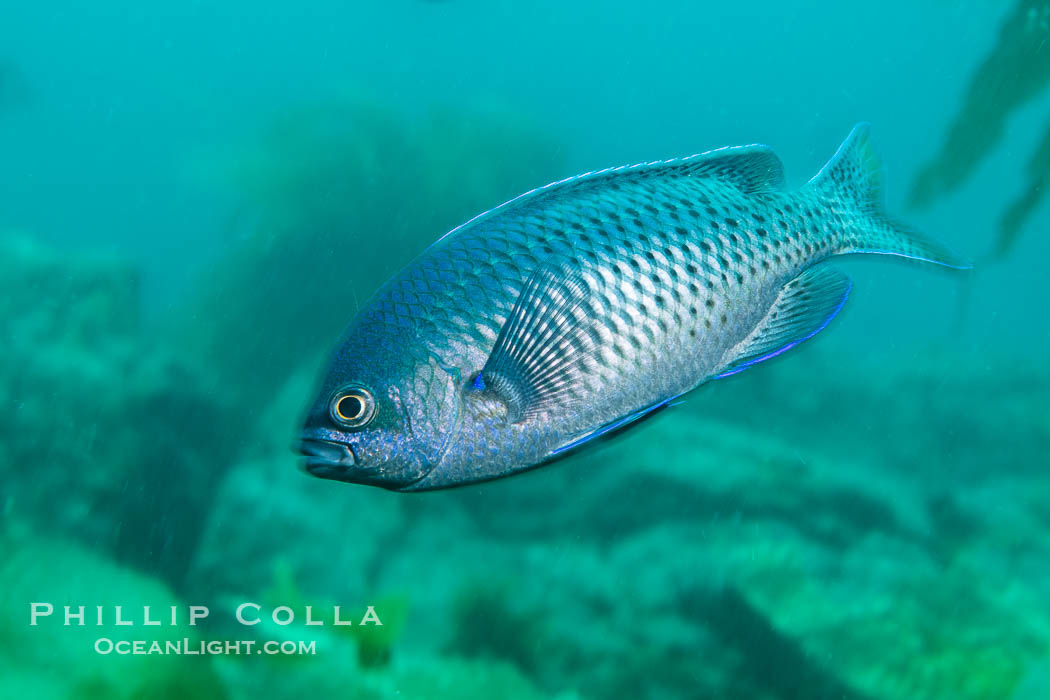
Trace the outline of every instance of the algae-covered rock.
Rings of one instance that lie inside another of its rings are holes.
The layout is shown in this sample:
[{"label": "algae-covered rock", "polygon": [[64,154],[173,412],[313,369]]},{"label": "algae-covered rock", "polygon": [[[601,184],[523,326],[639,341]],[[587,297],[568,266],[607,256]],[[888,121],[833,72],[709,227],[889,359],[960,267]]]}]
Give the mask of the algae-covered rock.
[{"label": "algae-covered rock", "polygon": [[[382,664],[366,670],[386,679],[404,659],[450,655],[513,667],[544,693],[576,691],[583,697],[909,698],[1008,698],[1050,644],[1050,621],[1041,602],[1050,596],[1050,547],[1039,534],[1050,524],[1050,490],[1040,469],[1007,464],[1019,455],[1038,454],[1050,438],[1050,423],[1037,400],[1048,392],[1045,378],[1026,373],[1024,382],[983,367],[955,367],[966,383],[937,380],[938,357],[902,368],[879,366],[882,383],[866,381],[873,367],[839,370],[831,389],[812,382],[822,356],[798,357],[791,372],[776,366],[711,388],[592,452],[521,476],[439,493],[401,494],[310,479],[294,471],[276,429],[293,419],[274,410],[261,425],[268,459],[240,463],[225,482],[193,580],[233,595],[269,590],[279,598],[353,606],[398,597],[407,604],[403,627]],[[969,414],[975,397],[998,406],[997,418],[978,425]],[[277,395],[283,398],[309,390],[306,372]],[[895,387],[910,386],[916,406],[907,406]]]},{"label": "algae-covered rock", "polygon": [[[4,553],[0,568],[0,697],[132,699],[145,698],[223,698],[228,697],[207,656],[96,653],[96,641],[107,640],[113,644],[142,640],[146,650],[154,640],[164,647],[167,642],[200,642],[194,628],[186,625],[187,606],[164,584],[106,560],[78,546],[54,540],[4,537],[1,542]],[[174,605],[183,619],[183,625],[142,626],[143,606],[149,605],[156,619],[164,619]],[[41,606],[35,625],[31,625],[31,603],[49,603],[52,614],[45,617]],[[76,618],[65,624],[64,606],[76,613],[84,606],[84,626],[79,625]],[[124,619],[138,622],[128,626],[115,624],[114,606],[122,606]],[[96,606],[103,606],[105,624],[98,626]],[[111,646],[103,641],[99,648],[107,651]]]},{"label": "algae-covered rock", "polygon": [[67,535],[179,580],[194,546],[212,482],[220,475],[227,454],[218,438],[225,423],[222,400],[206,391],[201,370],[184,362],[171,347],[160,345],[140,321],[137,271],[116,257],[68,256],[45,247],[24,236],[5,235],[0,242],[0,321],[5,345],[0,357],[0,398],[7,410],[0,424],[0,475],[5,485],[5,512],[30,519],[38,529]]},{"label": "algae-covered rock", "polygon": [[[270,661],[224,659],[219,665],[219,672],[232,690],[231,697],[248,699],[263,696],[277,700],[294,700],[304,697],[331,698],[352,698],[359,700],[443,700],[450,697],[459,700],[536,700],[553,697],[541,692],[524,676],[510,664],[495,662],[481,662],[448,657],[414,657],[398,662],[394,667],[378,672],[360,668],[334,658],[326,658],[319,653],[318,658],[303,660],[291,666]],[[555,700],[577,700],[578,696],[570,692],[554,696]]]}]

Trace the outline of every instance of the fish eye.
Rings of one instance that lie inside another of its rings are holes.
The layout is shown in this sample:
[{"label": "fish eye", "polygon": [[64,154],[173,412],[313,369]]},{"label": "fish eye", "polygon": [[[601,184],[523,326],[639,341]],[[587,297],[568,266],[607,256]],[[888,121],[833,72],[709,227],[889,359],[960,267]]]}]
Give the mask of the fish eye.
[{"label": "fish eye", "polygon": [[329,410],[332,420],[343,427],[352,428],[357,428],[365,426],[374,418],[376,411],[375,401],[370,391],[364,387],[356,384],[342,387],[334,393],[329,405]]}]

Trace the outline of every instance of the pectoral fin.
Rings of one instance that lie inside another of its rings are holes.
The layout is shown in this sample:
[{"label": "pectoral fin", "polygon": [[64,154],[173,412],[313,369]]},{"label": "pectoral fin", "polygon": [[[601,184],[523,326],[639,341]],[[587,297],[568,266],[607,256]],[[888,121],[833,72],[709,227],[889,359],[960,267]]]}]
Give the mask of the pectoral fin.
[{"label": "pectoral fin", "polygon": [[474,389],[493,393],[508,406],[508,421],[516,422],[577,400],[585,390],[586,358],[594,354],[597,344],[589,307],[585,302],[590,292],[582,275],[554,266],[545,266],[527,280],[497,338],[491,354],[474,384]]},{"label": "pectoral fin", "polygon": [[753,365],[781,354],[822,331],[844,306],[853,285],[847,275],[829,267],[818,267],[807,270],[784,286],[769,312],[750,335],[726,353],[724,369],[714,378],[722,378],[742,371]]}]

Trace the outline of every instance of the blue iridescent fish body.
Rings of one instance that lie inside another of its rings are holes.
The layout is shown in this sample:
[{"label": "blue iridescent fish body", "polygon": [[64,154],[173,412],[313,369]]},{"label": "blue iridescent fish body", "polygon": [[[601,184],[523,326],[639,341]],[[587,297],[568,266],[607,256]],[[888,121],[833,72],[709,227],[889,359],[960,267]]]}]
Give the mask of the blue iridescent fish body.
[{"label": "blue iridescent fish body", "polygon": [[949,251],[884,215],[879,165],[870,148],[865,124],[859,125],[825,167],[801,190],[786,191],[780,160],[764,145],[727,148],[695,156],[588,173],[539,188],[478,216],[441,238],[387,282],[353,320],[333,353],[305,422],[302,445],[308,471],[321,477],[408,491],[440,488],[508,475],[542,464],[635,421],[710,379],[729,375],[784,352],[822,330],[843,306],[851,288],[848,277],[823,262],[832,256],[855,253],[891,254],[963,269],[968,265]]}]

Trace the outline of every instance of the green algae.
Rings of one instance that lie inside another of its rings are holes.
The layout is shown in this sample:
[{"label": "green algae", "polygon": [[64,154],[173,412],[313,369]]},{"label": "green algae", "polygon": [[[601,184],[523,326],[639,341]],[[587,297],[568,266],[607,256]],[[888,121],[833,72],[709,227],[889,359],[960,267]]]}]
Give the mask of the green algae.
[{"label": "green algae", "polygon": [[[261,598],[273,607],[284,605],[301,610],[310,610],[315,619],[333,624],[330,631],[352,641],[356,649],[357,663],[362,668],[385,668],[391,664],[398,644],[402,637],[410,609],[410,598],[404,593],[389,593],[376,595],[366,604],[357,605],[337,604],[333,601],[314,599],[303,593],[296,581],[296,576],[290,563],[283,558],[274,563],[274,578],[272,586],[263,591]],[[302,626],[295,628],[302,633],[308,632],[308,628]],[[356,618],[344,609],[359,611]],[[347,624],[333,625],[337,618]]]},{"label": "green algae", "polygon": [[[937,155],[924,166],[913,181],[910,197],[911,204],[918,207],[928,206],[936,199],[961,187],[998,145],[1006,130],[1009,118],[1024,105],[1039,95],[1050,81],[1050,7],[1046,0],[1017,0],[1000,30],[997,43],[972,76],[965,98]],[[1027,169],[1028,181],[1024,192],[1011,204],[1001,217],[999,234],[992,251],[994,256],[1002,257],[1012,249],[1022,228],[1045,194],[1044,186],[1050,166],[1050,132],[1047,132],[1030,157]]]},{"label": "green algae", "polygon": [[[141,626],[116,626],[113,606],[121,605],[129,617],[142,616],[145,604],[162,615],[174,605],[185,613],[186,605],[164,583],[113,563],[79,546],[37,537],[7,535],[0,538],[5,554],[0,573],[0,697],[91,698],[180,698],[189,696],[216,700],[229,697],[206,657],[103,654],[95,654],[95,641],[102,637],[115,643],[147,638],[158,643],[200,640],[193,627],[160,625],[144,635]],[[31,601],[51,603],[54,611],[50,617],[41,617],[35,627],[29,624]],[[85,606],[85,626],[64,624],[63,606],[71,606],[74,612]],[[104,626],[94,625],[93,612],[98,605],[105,606]]]}]

